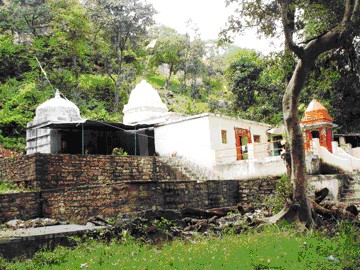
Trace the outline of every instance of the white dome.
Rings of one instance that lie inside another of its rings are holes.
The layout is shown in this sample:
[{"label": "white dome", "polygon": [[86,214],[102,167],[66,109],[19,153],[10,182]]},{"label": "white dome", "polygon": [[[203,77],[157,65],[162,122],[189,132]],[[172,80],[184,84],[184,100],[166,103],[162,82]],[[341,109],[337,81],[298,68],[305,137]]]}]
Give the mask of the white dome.
[{"label": "white dome", "polygon": [[55,97],[48,100],[37,107],[34,122],[41,123],[50,121],[59,122],[71,122],[78,121],[83,119],[80,115],[80,110],[75,104],[70,101],[60,97],[60,92],[57,90],[55,94]]},{"label": "white dome", "polygon": [[[143,79],[132,91],[129,99],[128,104],[125,105],[123,110],[124,116],[123,120],[124,124],[148,123],[157,123],[159,119],[164,116],[168,114],[168,108],[162,101],[157,91],[148,83]],[[154,121],[150,120],[154,118]]]}]

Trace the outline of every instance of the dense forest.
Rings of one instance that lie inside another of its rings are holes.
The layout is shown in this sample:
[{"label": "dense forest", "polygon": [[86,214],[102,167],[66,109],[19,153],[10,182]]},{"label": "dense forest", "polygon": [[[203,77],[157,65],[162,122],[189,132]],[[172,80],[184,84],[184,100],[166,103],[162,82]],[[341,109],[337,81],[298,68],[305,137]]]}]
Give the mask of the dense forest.
[{"label": "dense forest", "polygon": [[[54,95],[54,89],[58,89],[79,107],[84,118],[122,122],[122,109],[136,83],[144,78],[157,89],[171,111],[192,114],[209,111],[277,125],[282,122],[281,104],[287,80],[293,68],[292,58],[281,52],[264,55],[259,52],[239,48],[233,45],[219,41],[201,41],[198,29],[190,20],[187,24],[188,31],[185,35],[165,26],[156,25],[153,18],[156,12],[152,6],[140,0],[90,0],[86,1],[68,0],[15,0],[0,2],[0,143],[9,148],[24,149],[26,124],[33,119],[36,106]],[[338,132],[360,132],[360,106],[356,106],[360,101],[360,89],[359,38],[347,47],[328,52],[320,57],[313,68],[310,82],[302,93],[299,110],[303,112],[314,95],[328,108],[338,127]]]}]

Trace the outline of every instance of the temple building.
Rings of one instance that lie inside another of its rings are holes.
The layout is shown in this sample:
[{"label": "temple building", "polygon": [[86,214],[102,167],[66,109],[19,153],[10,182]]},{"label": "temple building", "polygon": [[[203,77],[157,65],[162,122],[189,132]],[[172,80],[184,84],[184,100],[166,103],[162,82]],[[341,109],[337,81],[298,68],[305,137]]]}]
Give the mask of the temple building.
[{"label": "temple building", "polygon": [[327,109],[315,99],[313,99],[308,106],[305,112],[304,116],[301,121],[301,125],[303,132],[305,143],[305,150],[310,152],[311,148],[311,142],[313,138],[318,138],[321,146],[325,147],[329,152],[332,152],[332,144],[333,138],[332,133],[333,127],[337,126],[333,122],[333,118],[329,114]]},{"label": "temple building", "polygon": [[79,109],[75,104],[65,98],[61,97],[60,92],[56,91],[55,96],[42,104],[37,108],[34,120],[27,125],[27,154],[31,154],[36,152],[58,154],[111,154],[114,148],[121,148],[130,155],[154,155],[155,151],[160,155],[171,156],[175,153],[198,164],[210,166],[216,163],[227,163],[240,160],[259,158],[268,156],[267,146],[269,125],[248,120],[234,118],[222,115],[208,114],[202,114],[190,116],[170,113],[166,105],[162,101],[157,91],[143,79],[131,92],[128,103],[124,107],[123,123],[117,123],[91,120],[81,117]]},{"label": "temple building", "polygon": [[267,145],[268,137],[267,131],[271,126],[267,124],[243,119],[210,113],[206,113],[196,115],[188,116],[184,118],[160,123],[155,125],[155,142],[156,152],[163,156],[180,156],[201,166],[210,167],[216,164],[225,164],[243,160],[268,157]]},{"label": "temple building", "polygon": [[[60,92],[57,90],[54,97],[41,104],[36,110],[35,116],[33,121],[27,124],[26,149],[26,154],[40,153],[63,154],[111,154],[115,148],[121,148],[130,155],[154,155],[155,153],[153,124],[145,124],[146,121],[135,121],[131,120],[131,125],[121,123],[91,120],[81,117],[79,108],[73,103],[65,98],[61,97]],[[137,113],[131,109],[129,118],[127,113],[124,117],[137,120],[141,118],[131,117]],[[153,117],[150,103],[148,106],[151,117],[146,117],[146,114],[142,111],[143,119],[147,119]],[[141,94],[149,89],[137,87],[136,94]],[[148,98],[150,96],[145,94]]]},{"label": "temple building", "polygon": [[[34,120],[27,124],[26,147],[27,154],[30,154],[38,152],[43,153],[57,153],[63,151],[68,147],[71,147],[71,144],[67,138],[66,134],[61,134],[58,129],[42,128],[42,127],[53,124],[68,123],[80,124],[85,122],[85,119],[81,117],[79,109],[75,104],[68,100],[61,97],[60,92],[56,90],[55,96],[40,105],[36,109]],[[76,134],[71,136],[76,136]]]},{"label": "temple building", "polygon": [[123,123],[127,125],[144,124],[154,124],[164,122],[168,120],[170,115],[167,107],[162,101],[157,91],[148,83],[143,79],[132,91],[129,98],[128,104],[125,105],[123,111],[124,114]]}]

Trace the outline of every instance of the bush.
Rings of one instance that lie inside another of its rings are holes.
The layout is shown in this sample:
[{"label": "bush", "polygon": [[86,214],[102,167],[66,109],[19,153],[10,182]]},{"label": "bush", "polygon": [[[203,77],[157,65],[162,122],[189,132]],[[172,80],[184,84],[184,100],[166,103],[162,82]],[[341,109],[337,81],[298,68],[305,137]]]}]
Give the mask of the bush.
[{"label": "bush", "polygon": [[288,179],[287,175],[282,175],[280,179],[278,180],[276,188],[275,193],[267,198],[264,203],[264,205],[268,210],[270,214],[279,212],[284,206],[285,205],[288,198],[292,196],[292,186],[289,179]]},{"label": "bush", "polygon": [[125,149],[119,148],[114,148],[112,152],[112,155],[119,156],[128,156],[128,153],[123,150]]}]

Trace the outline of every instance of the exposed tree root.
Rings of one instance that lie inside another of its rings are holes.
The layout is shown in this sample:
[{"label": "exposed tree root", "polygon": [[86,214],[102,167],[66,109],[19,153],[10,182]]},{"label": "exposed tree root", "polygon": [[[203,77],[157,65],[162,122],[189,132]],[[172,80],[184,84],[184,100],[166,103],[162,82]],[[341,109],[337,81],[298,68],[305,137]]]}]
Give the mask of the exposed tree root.
[{"label": "exposed tree root", "polygon": [[315,223],[306,223],[307,218],[306,213],[302,212],[302,209],[300,205],[293,204],[289,206],[284,207],[279,213],[267,219],[266,222],[273,224],[283,220],[294,223],[298,224],[302,229],[305,225],[308,228],[313,227],[315,224],[321,227],[321,223],[325,221],[333,221],[346,220],[351,222],[358,221],[357,217],[359,213],[357,207],[354,205],[344,203],[328,202],[330,201],[321,202],[325,199],[329,192],[328,188],[324,188],[315,192],[315,199],[312,201],[308,201],[311,203],[312,217]]}]

